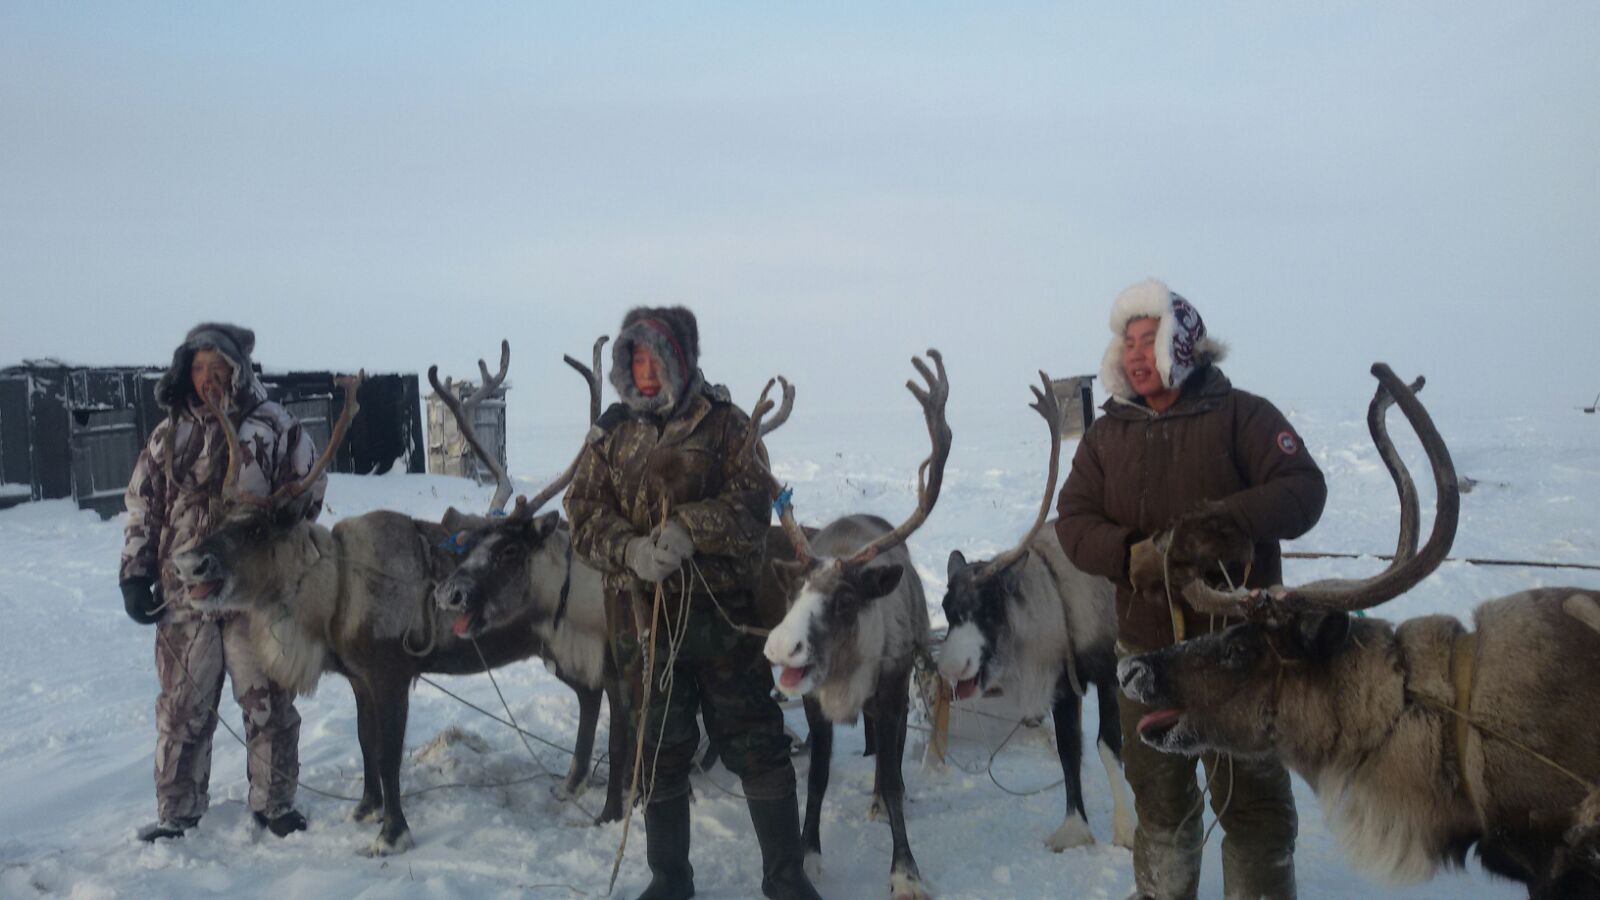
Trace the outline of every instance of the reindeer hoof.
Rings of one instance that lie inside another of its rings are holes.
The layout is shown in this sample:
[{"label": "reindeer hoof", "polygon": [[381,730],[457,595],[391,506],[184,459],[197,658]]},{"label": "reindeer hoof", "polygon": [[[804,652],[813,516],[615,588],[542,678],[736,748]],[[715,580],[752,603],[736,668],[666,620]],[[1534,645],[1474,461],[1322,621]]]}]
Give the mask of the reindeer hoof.
[{"label": "reindeer hoof", "polygon": [[814,881],[820,877],[823,871],[822,858],[820,852],[812,851],[807,851],[803,860],[803,868],[808,878]]},{"label": "reindeer hoof", "polygon": [[923,886],[919,874],[904,872],[892,872],[890,886],[892,900],[930,900],[930,895]]},{"label": "reindeer hoof", "polygon": [[550,790],[552,796],[557,800],[564,803],[581,796],[585,792],[586,784],[582,780],[574,785],[566,782],[558,783],[552,786]]},{"label": "reindeer hoof", "polygon": [[406,852],[414,847],[414,841],[408,829],[391,839],[380,834],[362,855],[370,857],[385,857]]},{"label": "reindeer hoof", "polygon": [[1084,820],[1077,816],[1069,816],[1059,828],[1046,839],[1045,844],[1051,851],[1059,853],[1068,849],[1093,845],[1095,841],[1092,833]]},{"label": "reindeer hoof", "polygon": [[884,802],[880,795],[875,794],[869,807],[867,815],[869,821],[876,822],[882,820],[886,814]]}]

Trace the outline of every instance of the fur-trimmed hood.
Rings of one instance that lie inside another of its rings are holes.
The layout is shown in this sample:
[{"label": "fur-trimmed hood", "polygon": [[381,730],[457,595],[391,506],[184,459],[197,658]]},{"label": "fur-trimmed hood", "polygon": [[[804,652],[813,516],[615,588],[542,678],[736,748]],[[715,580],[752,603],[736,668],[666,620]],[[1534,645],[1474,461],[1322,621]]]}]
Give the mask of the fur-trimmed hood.
[{"label": "fur-trimmed hood", "polygon": [[245,408],[266,397],[266,392],[254,373],[251,356],[254,347],[255,335],[251,329],[226,323],[206,322],[195,326],[187,334],[184,341],[175,349],[170,367],[162,376],[156,388],[156,400],[163,408],[179,410],[198,400],[193,389],[190,370],[194,355],[201,350],[215,350],[225,357],[233,368],[231,395],[236,408]]},{"label": "fur-trimmed hood", "polygon": [[1150,279],[1129,287],[1120,293],[1114,302],[1109,321],[1112,337],[1103,358],[1100,378],[1106,392],[1116,399],[1130,403],[1136,402],[1138,398],[1122,369],[1124,331],[1129,322],[1138,318],[1155,318],[1160,320],[1156,338],[1156,367],[1167,387],[1176,389],[1192,373],[1224,358],[1227,351],[1226,344],[1208,336],[1203,320],[1194,306],[1159,280]]},{"label": "fur-trimmed hood", "polygon": [[[693,313],[684,306],[667,307],[637,307],[628,312],[612,345],[612,367],[609,380],[623,402],[634,412],[646,412],[669,417],[686,406],[684,400],[698,392],[704,383],[698,364],[699,346],[697,321]],[[635,343],[646,346],[661,364],[662,390],[654,397],[647,397],[639,392],[632,375],[632,355]]]}]

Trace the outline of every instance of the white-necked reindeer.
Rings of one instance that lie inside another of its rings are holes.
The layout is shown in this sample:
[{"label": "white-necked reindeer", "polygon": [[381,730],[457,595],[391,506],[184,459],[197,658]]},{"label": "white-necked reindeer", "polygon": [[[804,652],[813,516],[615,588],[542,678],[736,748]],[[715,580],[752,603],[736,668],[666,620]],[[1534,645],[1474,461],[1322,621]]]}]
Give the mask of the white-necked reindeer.
[{"label": "white-necked reindeer", "polygon": [[[907,386],[923,408],[933,450],[919,468],[918,506],[898,528],[873,515],[852,515],[833,521],[808,539],[768,470],[768,478],[781,507],[780,519],[796,551],[796,562],[773,564],[789,585],[790,609],[781,624],[770,633],[764,652],[782,670],[778,686],[787,693],[804,696],[812,747],[803,838],[808,872],[815,877],[820,872],[820,809],[828,784],[834,722],[853,722],[864,712],[875,721],[870,731],[876,742],[874,809],[886,811],[894,839],[890,886],[896,900],[927,898],[906,834],[903,807],[902,757],[905,743],[911,674],[916,661],[927,656],[931,638],[925,595],[903,541],[923,523],[937,501],[952,437],[945,417],[948,383],[940,354],[930,349],[927,354],[937,369],[936,376],[920,358],[912,361],[929,385],[925,390],[909,380]],[[752,428],[770,402],[758,403]]]},{"label": "white-necked reindeer", "polygon": [[1082,745],[1081,696],[1088,683],[1096,688],[1099,713],[1098,749],[1110,783],[1114,805],[1113,840],[1118,846],[1132,847],[1133,820],[1120,763],[1122,741],[1116,699],[1114,586],[1107,580],[1081,572],[1068,561],[1052,528],[1045,527],[1056,485],[1060,458],[1059,428],[1061,412],[1047,375],[1040,373],[1044,391],[1034,387],[1035,408],[1050,426],[1050,453],[1044,497],[1036,521],[1016,546],[990,560],[968,561],[959,550],[951,552],[943,607],[950,627],[939,657],[939,673],[950,682],[959,700],[997,689],[1013,699],[1025,719],[1041,720],[1047,712],[1052,716],[1065,787],[1066,818],[1044,843],[1054,852],[1094,843],[1084,808],[1080,770]]}]

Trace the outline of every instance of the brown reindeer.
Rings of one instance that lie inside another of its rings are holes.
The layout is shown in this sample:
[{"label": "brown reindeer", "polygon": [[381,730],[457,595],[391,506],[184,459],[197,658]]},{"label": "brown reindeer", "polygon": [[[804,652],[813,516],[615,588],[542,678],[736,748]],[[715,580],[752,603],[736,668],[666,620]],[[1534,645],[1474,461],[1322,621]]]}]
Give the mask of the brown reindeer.
[{"label": "brown reindeer", "polygon": [[[1474,844],[1487,870],[1526,884],[1532,898],[1600,896],[1600,723],[1589,712],[1600,707],[1600,591],[1544,587],[1485,602],[1474,611],[1472,632],[1450,616],[1427,616],[1398,624],[1351,616],[1408,591],[1441,563],[1454,539],[1459,503],[1455,472],[1447,449],[1421,403],[1387,366],[1377,363],[1372,371],[1421,437],[1437,484],[1437,511],[1428,541],[1417,551],[1415,490],[1379,428],[1373,431],[1401,493],[1402,535],[1394,563],[1372,578],[1248,592],[1216,589],[1198,578],[1170,583],[1203,612],[1245,617],[1244,624],[1121,662],[1117,675],[1128,696],[1156,708],[1138,724],[1139,737],[1158,749],[1194,755],[1205,751],[1278,757],[1313,786],[1346,853],[1359,866],[1398,881],[1425,880],[1442,864],[1460,864]],[[1233,541],[1201,516],[1173,526],[1169,571],[1199,572]]]},{"label": "brown reindeer", "polygon": [[[927,896],[906,835],[903,806],[902,758],[906,734],[911,671],[916,661],[927,656],[931,639],[925,596],[903,541],[923,523],[938,499],[952,438],[944,413],[949,387],[940,353],[929,349],[937,375],[919,358],[912,361],[929,386],[906,383],[923,409],[933,449],[918,472],[918,507],[899,527],[871,515],[849,515],[831,522],[809,539],[768,468],[766,474],[780,510],[780,520],[796,551],[795,563],[774,563],[790,599],[788,614],[769,636],[765,649],[768,659],[783,668],[778,687],[793,695],[804,695],[812,750],[803,838],[808,873],[815,877],[820,870],[820,809],[828,784],[834,722],[853,722],[865,711],[869,720],[876,761],[873,813],[886,812],[893,836],[890,888],[895,900],[921,900]],[[752,431],[771,402],[763,401],[752,415]],[[765,469],[765,459],[748,449]]]},{"label": "brown reindeer", "polygon": [[[223,491],[236,505],[213,534],[174,561],[180,578],[202,609],[248,612],[255,644],[272,679],[304,695],[314,691],[324,671],[344,674],[355,696],[364,774],[363,795],[353,814],[358,821],[381,819],[381,828],[369,852],[380,855],[405,851],[414,843],[402,809],[399,781],[411,684],[424,673],[468,674],[548,652],[533,625],[541,611],[536,608],[507,609],[494,621],[481,621],[469,632],[434,629],[433,587],[455,569],[454,528],[382,509],[342,520],[330,529],[293,515],[293,490],[265,499],[237,492],[238,438],[229,430],[230,464]],[[558,674],[580,697],[580,743],[565,787],[575,791],[587,774],[601,691],[588,680],[559,670]],[[345,409],[312,475],[318,474],[331,460],[357,408],[354,385],[347,383]],[[503,342],[500,375],[492,377],[480,362],[486,380],[476,399],[486,396],[504,379],[510,350]],[[600,388],[594,372],[569,359],[589,383],[592,397]],[[496,473],[502,488],[510,486],[502,468]],[[470,417],[463,419],[463,429],[471,435]]]}]

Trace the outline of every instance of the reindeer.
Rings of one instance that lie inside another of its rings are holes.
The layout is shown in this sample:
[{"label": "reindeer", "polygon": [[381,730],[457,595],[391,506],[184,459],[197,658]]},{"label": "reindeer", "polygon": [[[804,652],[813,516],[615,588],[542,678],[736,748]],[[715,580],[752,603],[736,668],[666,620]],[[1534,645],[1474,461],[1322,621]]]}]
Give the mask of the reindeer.
[{"label": "reindeer", "polygon": [[1107,580],[1081,572],[1068,561],[1052,528],[1045,527],[1059,471],[1061,411],[1047,375],[1040,373],[1043,389],[1031,388],[1037,400],[1032,405],[1050,427],[1050,453],[1044,498],[1033,526],[1016,546],[988,561],[969,561],[958,549],[949,556],[947,590],[942,604],[950,627],[939,655],[939,669],[959,700],[999,689],[1015,699],[1025,719],[1041,720],[1048,711],[1053,718],[1066,795],[1066,819],[1044,842],[1054,852],[1094,843],[1084,808],[1080,773],[1082,734],[1080,698],[1087,682],[1096,686],[1099,714],[1098,751],[1111,785],[1114,807],[1113,841],[1117,846],[1132,847],[1133,823],[1120,763],[1122,742],[1115,693],[1115,639],[1114,586]]},{"label": "reindeer", "polygon": [[[304,520],[296,512],[296,495],[327,467],[356,412],[356,379],[344,381],[345,407],[322,454],[308,478],[265,499],[238,491],[237,481],[241,447],[226,418],[221,416],[231,452],[223,493],[233,507],[221,525],[199,545],[174,559],[179,577],[200,609],[244,612],[251,616],[253,642],[271,678],[301,695],[314,692],[324,671],[344,674],[355,696],[364,775],[363,794],[352,816],[359,821],[382,821],[369,853],[382,856],[407,850],[414,844],[402,809],[399,781],[411,684],[423,673],[470,674],[548,651],[534,627],[538,609],[506,610],[503,620],[438,633],[434,627],[432,588],[454,569],[458,559],[448,550],[455,533],[444,525],[382,510],[342,520],[330,529]],[[575,791],[587,774],[600,692],[572,673],[560,673],[580,696],[580,735],[566,789]],[[485,384],[470,402],[479,402],[504,380],[510,348],[503,342],[499,376],[491,378],[482,362]],[[569,359],[590,384],[591,407],[600,388],[594,372]],[[510,481],[494,462],[501,485],[495,504],[503,503]],[[471,436],[470,419],[462,427]]]},{"label": "reindeer", "polygon": [[[1426,880],[1442,865],[1460,865],[1474,844],[1487,870],[1523,883],[1534,898],[1600,896],[1600,726],[1589,711],[1600,707],[1600,591],[1543,587],[1488,601],[1475,609],[1472,632],[1451,616],[1426,616],[1398,624],[1351,616],[1408,591],[1441,564],[1453,540],[1460,508],[1456,476],[1447,448],[1417,397],[1381,362],[1372,371],[1422,439],[1437,487],[1436,514],[1427,542],[1417,551],[1415,491],[1402,465],[1389,464],[1401,497],[1402,533],[1393,564],[1372,578],[1252,591],[1220,590],[1195,577],[1169,583],[1202,612],[1246,617],[1244,624],[1121,662],[1117,675],[1127,695],[1155,708],[1138,723],[1138,737],[1157,749],[1193,755],[1209,750],[1233,755],[1278,757],[1316,790],[1331,827],[1355,865],[1398,881]],[[1240,552],[1240,542],[1203,515],[1177,522],[1168,538],[1172,570],[1196,571]],[[1385,435],[1373,429],[1388,464],[1392,454]]]},{"label": "reindeer", "polygon": [[[446,525],[457,533],[466,550],[457,568],[433,590],[433,598],[440,612],[453,617],[453,632],[468,638],[531,609],[532,627],[543,648],[540,653],[563,680],[574,686],[580,697],[579,745],[591,748],[602,688],[607,699],[611,725],[608,748],[612,765],[605,808],[597,822],[620,820],[623,810],[622,786],[626,781],[617,771],[631,759],[627,746],[628,723],[618,671],[610,653],[601,574],[574,554],[570,527],[556,511],[536,516],[542,505],[566,487],[575,474],[575,464],[532,500],[519,501],[512,514],[504,518],[446,517]],[[759,620],[772,625],[782,615],[771,611],[783,603],[773,576],[764,572],[755,597]],[[791,412],[796,391],[784,380],[781,407],[773,418],[757,425],[763,437],[785,424]],[[598,390],[590,412],[598,419]],[[580,783],[569,780],[564,789],[570,791]],[[717,748],[707,751],[708,765]],[[600,344],[596,343],[596,372]]]},{"label": "reindeer", "polygon": [[[873,812],[886,811],[894,838],[890,888],[896,900],[927,898],[904,828],[902,763],[912,667],[928,655],[931,638],[925,596],[903,541],[923,523],[937,501],[952,437],[945,417],[948,383],[940,353],[929,349],[937,375],[919,358],[912,361],[927,383],[926,391],[910,380],[906,385],[922,406],[932,445],[930,456],[919,467],[917,508],[898,528],[873,515],[851,515],[833,521],[810,538],[795,520],[792,505],[760,455],[752,453],[766,474],[780,509],[780,520],[795,549],[796,561],[773,564],[791,599],[786,617],[770,634],[764,650],[769,660],[782,667],[778,686],[788,694],[803,696],[812,745],[803,836],[808,874],[820,873],[820,808],[828,785],[834,722],[854,722],[865,709],[875,741],[876,765]],[[752,429],[770,405],[764,394],[752,418]]]}]

